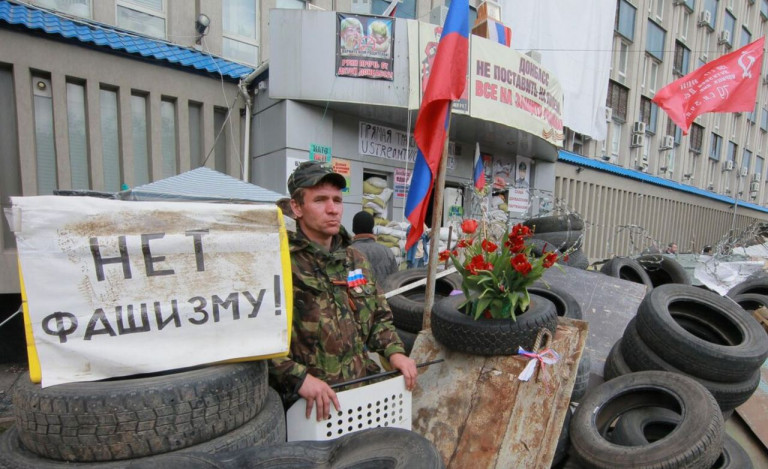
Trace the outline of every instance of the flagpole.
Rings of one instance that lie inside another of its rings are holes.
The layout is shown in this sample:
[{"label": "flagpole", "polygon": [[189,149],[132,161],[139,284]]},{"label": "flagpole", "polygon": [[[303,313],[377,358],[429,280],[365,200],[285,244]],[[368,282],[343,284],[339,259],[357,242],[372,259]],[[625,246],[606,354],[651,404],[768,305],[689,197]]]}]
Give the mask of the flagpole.
[{"label": "flagpole", "polygon": [[[438,256],[439,242],[443,204],[445,177],[445,173],[447,164],[452,112],[448,112],[446,127],[446,135],[442,154],[435,183],[434,193],[432,224],[425,291],[425,299],[422,330],[431,329],[431,311],[434,303],[436,279],[436,273],[438,262]],[[448,105],[452,108],[452,103]]]}]

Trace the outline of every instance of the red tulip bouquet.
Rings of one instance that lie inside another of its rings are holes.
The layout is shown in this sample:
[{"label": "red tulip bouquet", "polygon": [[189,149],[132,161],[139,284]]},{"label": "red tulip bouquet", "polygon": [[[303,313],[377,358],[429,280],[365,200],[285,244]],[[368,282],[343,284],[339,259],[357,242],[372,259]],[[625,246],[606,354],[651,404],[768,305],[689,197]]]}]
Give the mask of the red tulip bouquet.
[{"label": "red tulip bouquet", "polygon": [[541,257],[532,254],[533,246],[525,242],[533,235],[531,229],[521,224],[515,225],[506,235],[503,244],[499,245],[487,238],[479,236],[477,220],[467,219],[461,225],[462,236],[453,251],[442,251],[439,257],[441,261],[451,259],[462,278],[462,290],[467,298],[460,308],[475,319],[488,318],[507,318],[515,320],[517,312],[525,312],[531,302],[527,288],[542,276],[546,270],[554,265],[560,257],[553,247],[548,253],[545,246]]}]

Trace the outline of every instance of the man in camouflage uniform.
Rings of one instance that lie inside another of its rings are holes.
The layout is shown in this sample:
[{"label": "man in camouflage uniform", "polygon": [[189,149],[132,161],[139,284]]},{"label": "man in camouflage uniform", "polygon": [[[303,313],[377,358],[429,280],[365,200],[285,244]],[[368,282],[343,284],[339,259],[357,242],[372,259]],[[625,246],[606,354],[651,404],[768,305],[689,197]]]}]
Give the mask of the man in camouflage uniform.
[{"label": "man in camouflage uniform", "polygon": [[313,405],[317,407],[318,420],[329,417],[331,403],[340,411],[339,399],[329,385],[377,373],[382,370],[368,356],[367,350],[379,353],[387,358],[392,366],[403,374],[408,389],[414,389],[417,375],[415,363],[404,354],[405,350],[392,322],[392,314],[383,295],[377,290],[370,266],[364,255],[350,246],[350,238],[341,224],[343,205],[341,190],[347,185],[345,179],[315,161],[300,164],[288,180],[292,208],[297,220],[297,232],[289,234],[292,267],[294,308],[290,354],[286,357],[271,360],[270,375],[272,385],[284,394],[297,394],[307,400],[306,416],[310,416]]}]

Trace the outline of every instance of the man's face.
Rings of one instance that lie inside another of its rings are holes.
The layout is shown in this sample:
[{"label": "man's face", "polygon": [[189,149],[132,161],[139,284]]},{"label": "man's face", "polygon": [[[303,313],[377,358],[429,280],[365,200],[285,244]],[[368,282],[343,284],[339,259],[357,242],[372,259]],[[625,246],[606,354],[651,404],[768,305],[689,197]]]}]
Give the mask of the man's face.
[{"label": "man's face", "polygon": [[331,183],[324,182],[316,186],[304,189],[303,203],[300,205],[292,198],[291,205],[305,235],[310,239],[316,242],[321,242],[339,233],[343,209],[343,201],[341,189]]}]

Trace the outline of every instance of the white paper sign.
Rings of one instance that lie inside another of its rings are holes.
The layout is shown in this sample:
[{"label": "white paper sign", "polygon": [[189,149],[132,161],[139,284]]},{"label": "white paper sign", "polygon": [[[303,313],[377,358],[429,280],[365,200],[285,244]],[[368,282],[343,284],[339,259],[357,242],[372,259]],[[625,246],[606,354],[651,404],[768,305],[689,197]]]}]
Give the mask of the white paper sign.
[{"label": "white paper sign", "polygon": [[16,237],[35,344],[39,356],[43,386],[175,369],[230,359],[278,354],[288,351],[289,319],[285,290],[290,287],[290,266],[287,254],[280,247],[285,245],[275,206],[173,202],[129,202],[86,197],[41,196],[12,198]]}]

